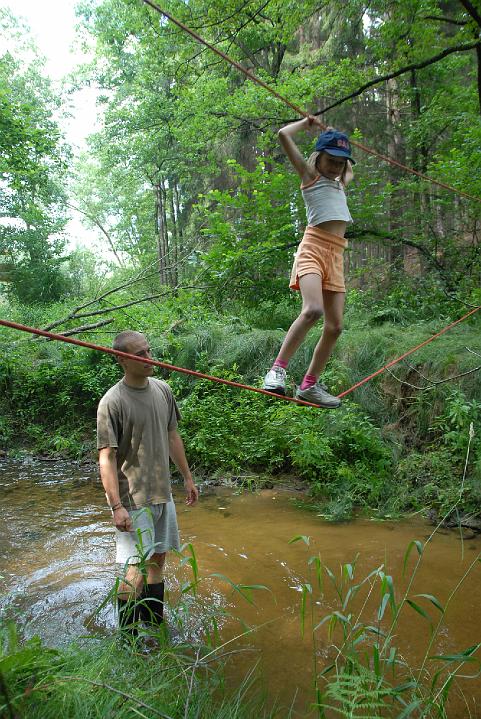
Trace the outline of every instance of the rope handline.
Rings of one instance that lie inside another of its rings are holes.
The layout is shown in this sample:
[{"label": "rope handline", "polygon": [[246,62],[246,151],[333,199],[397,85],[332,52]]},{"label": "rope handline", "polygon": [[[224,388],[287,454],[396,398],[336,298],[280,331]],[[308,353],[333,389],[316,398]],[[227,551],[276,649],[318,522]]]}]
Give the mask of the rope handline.
[{"label": "rope handline", "polygon": [[[309,114],[285,98],[239,63],[231,58],[226,54],[204,39],[193,30],[164,10],[151,0],[143,0],[143,2],[153,8],[154,10],[163,15],[185,32],[190,35],[198,42],[204,45],[227,62],[239,70],[255,83],[259,84],[264,89],[278,99],[283,102],[297,113],[303,116],[307,117]],[[327,126],[318,121],[321,126],[325,128]]]},{"label": "rope handline", "polygon": [[451,323],[435,334],[428,339],[409,350],[397,358],[388,363],[362,380],[358,382],[348,389],[338,395],[339,398],[342,398],[380,374],[403,359],[431,342],[435,339],[443,334],[453,327],[480,310],[481,306],[480,306],[473,309],[457,320]]},{"label": "rope handline", "polygon": [[[156,360],[144,358],[107,347],[98,345],[62,335],[53,333],[6,320],[0,319],[0,325],[21,331],[68,343],[113,355],[164,368],[170,371],[178,372],[225,385],[255,392],[279,399],[293,402],[300,405],[319,408],[318,405],[291,397],[277,394],[260,388],[221,378]],[[399,362],[403,359],[426,345],[475,313],[481,310],[481,306],[474,308],[457,320],[451,323],[429,338],[388,363],[376,371],[339,394],[338,398],[342,398]]]},{"label": "rope handline", "polygon": [[[291,102],[239,63],[231,58],[222,51],[204,39],[200,35],[170,14],[170,13],[164,10],[151,0],[141,0],[147,5],[179,27],[182,30],[191,36],[198,42],[202,44],[243,73],[247,78],[261,86],[268,92],[303,117],[307,117],[311,114],[302,109]],[[388,156],[378,152],[356,141],[350,140],[351,144],[364,152],[384,161],[424,180],[466,198],[477,202],[481,202],[481,198],[465,192],[443,182],[432,178]],[[316,117],[316,121],[322,129],[326,129],[327,126]]]},{"label": "rope handline", "polygon": [[31,327],[5,320],[0,319],[0,325],[14,329],[79,346],[121,357],[156,366],[172,371],[178,372],[229,386],[252,391],[279,399],[293,402],[297,404],[319,408],[316,404],[312,403],[292,397],[277,394],[266,390],[202,373],[197,371],[184,368],[160,361],[137,356],[107,347],[98,345]]}]

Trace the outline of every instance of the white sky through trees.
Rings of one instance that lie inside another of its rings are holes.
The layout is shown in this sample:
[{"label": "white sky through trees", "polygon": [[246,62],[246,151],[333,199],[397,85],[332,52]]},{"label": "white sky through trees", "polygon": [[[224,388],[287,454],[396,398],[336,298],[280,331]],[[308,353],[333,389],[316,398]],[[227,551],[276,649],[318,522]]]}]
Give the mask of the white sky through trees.
[{"label": "white sky through trees", "polygon": [[[54,86],[60,90],[62,80],[78,66],[90,58],[82,51],[76,29],[78,19],[75,14],[76,0],[20,0],[0,0],[0,6],[11,11],[12,15],[28,25],[31,32],[31,37],[40,54],[45,57],[46,63],[44,72],[54,81]],[[98,112],[96,105],[97,92],[95,88],[85,88],[70,95],[68,110],[71,118],[60,117],[56,118],[64,132],[67,140],[75,152],[85,148],[85,137],[95,129]],[[96,244],[98,237],[96,233],[83,227],[78,216],[74,216],[66,228],[69,246],[72,250],[77,246],[91,247]]]}]

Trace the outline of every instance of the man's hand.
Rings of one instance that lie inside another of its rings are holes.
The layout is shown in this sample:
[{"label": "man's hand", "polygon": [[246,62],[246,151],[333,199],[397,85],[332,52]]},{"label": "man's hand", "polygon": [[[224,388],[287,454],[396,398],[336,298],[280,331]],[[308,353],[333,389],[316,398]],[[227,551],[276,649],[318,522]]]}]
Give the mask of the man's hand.
[{"label": "man's hand", "polygon": [[113,511],[113,522],[118,530],[123,532],[127,532],[131,531],[132,527],[132,521],[128,511],[122,506],[117,509]]},{"label": "man's hand", "polygon": [[193,505],[198,499],[199,492],[192,479],[192,478],[184,480],[184,485],[186,492],[186,498],[185,503],[189,506]]}]

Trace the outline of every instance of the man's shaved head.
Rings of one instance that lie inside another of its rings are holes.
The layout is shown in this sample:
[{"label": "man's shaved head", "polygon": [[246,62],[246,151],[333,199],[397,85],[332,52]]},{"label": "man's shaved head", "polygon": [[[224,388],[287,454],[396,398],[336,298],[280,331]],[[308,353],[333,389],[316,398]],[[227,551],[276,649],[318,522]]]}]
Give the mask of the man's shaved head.
[{"label": "man's shaved head", "polygon": [[120,333],[115,337],[113,344],[113,349],[123,352],[129,352],[129,348],[132,342],[141,338],[145,338],[143,334],[135,331],[128,330]]}]

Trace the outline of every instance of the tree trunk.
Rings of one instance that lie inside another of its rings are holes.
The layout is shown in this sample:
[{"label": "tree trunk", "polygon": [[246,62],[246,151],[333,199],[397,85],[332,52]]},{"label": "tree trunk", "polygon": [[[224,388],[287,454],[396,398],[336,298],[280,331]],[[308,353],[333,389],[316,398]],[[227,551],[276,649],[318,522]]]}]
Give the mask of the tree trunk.
[{"label": "tree trunk", "polygon": [[178,282],[178,271],[179,249],[177,225],[177,218],[175,209],[174,196],[175,181],[172,181],[173,187],[169,187],[168,193],[170,210],[172,231],[171,252],[171,260],[170,264],[171,268],[171,278],[172,286],[177,286]]},{"label": "tree trunk", "polygon": [[[388,156],[400,162],[404,163],[404,153],[400,131],[400,112],[397,80],[393,78],[386,82],[386,95],[387,129],[388,135],[387,152]],[[393,234],[397,229],[402,229],[402,216],[400,215],[401,199],[398,190],[395,196],[391,199],[389,211],[388,231]],[[391,247],[390,261],[398,270],[403,263],[403,248],[399,245]],[[395,167],[389,164],[389,180],[395,187],[399,178],[399,170]]]},{"label": "tree trunk", "polygon": [[165,255],[164,238],[165,234],[164,221],[164,208],[162,187],[160,183],[159,183],[154,186],[155,198],[155,231],[157,252],[159,280],[161,285],[166,285],[167,283],[165,267]]},{"label": "tree trunk", "polygon": [[173,259],[170,250],[168,232],[167,205],[167,192],[164,179],[160,180],[162,200],[162,242],[164,262],[164,267],[165,283],[169,286],[173,286],[171,268]]}]

